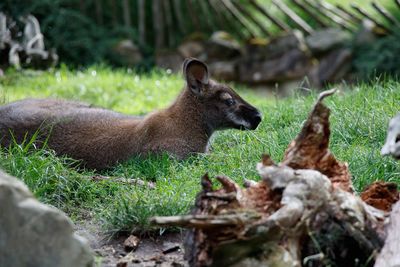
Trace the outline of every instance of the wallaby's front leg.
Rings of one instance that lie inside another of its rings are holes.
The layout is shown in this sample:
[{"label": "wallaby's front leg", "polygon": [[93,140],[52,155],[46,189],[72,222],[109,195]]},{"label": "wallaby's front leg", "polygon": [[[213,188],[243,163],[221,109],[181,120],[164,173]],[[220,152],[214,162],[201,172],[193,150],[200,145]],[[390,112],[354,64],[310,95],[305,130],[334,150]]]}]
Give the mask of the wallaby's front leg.
[{"label": "wallaby's front leg", "polygon": [[192,154],[197,153],[204,153],[205,151],[205,147],[202,149],[198,147],[194,146],[183,139],[175,138],[168,138],[170,139],[165,139],[161,142],[152,145],[150,149],[151,152],[157,154],[161,154],[159,153],[166,152],[174,156],[181,160],[186,158]]}]

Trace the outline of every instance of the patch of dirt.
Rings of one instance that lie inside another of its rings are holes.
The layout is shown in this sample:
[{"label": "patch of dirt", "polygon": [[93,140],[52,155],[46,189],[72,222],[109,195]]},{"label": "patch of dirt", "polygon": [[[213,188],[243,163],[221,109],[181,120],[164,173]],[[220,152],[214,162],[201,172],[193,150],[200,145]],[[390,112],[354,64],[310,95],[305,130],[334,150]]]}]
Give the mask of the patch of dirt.
[{"label": "patch of dirt", "polygon": [[129,252],[124,249],[124,242],[130,235],[121,235],[115,238],[110,238],[100,230],[99,226],[91,222],[81,222],[76,224],[76,233],[81,236],[87,239],[90,246],[99,259],[101,267],[142,267],[159,266],[165,267],[170,266],[179,267],[188,266],[187,262],[183,259],[183,245],[184,233],[168,233],[158,236],[140,238],[139,246],[133,251]]}]

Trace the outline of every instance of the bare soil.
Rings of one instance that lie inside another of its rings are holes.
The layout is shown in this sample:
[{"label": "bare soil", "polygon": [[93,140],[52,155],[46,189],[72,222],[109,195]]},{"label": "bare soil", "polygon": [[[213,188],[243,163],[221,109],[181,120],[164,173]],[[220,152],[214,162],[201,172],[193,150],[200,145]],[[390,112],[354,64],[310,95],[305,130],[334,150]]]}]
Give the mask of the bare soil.
[{"label": "bare soil", "polygon": [[133,251],[126,251],[123,244],[130,234],[121,234],[117,237],[111,237],[100,230],[100,227],[92,222],[81,222],[76,225],[76,233],[81,236],[87,239],[90,246],[94,252],[96,257],[97,266],[106,267],[119,267],[160,266],[165,267],[170,266],[179,267],[188,266],[183,256],[183,246],[184,232],[172,233],[165,233],[161,235],[141,237],[138,247]]}]

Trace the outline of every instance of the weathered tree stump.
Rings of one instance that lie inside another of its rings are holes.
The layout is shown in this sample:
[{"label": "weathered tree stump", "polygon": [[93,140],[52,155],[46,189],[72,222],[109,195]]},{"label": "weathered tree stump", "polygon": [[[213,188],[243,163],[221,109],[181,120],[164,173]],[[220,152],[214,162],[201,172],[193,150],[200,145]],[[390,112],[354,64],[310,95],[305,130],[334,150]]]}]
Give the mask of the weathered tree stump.
[{"label": "weathered tree stump", "polygon": [[[256,167],[261,178],[260,182],[246,181],[243,189],[227,177],[221,176],[216,177],[222,188],[213,190],[213,183],[206,174],[201,180],[202,190],[197,196],[194,209],[190,215],[152,218],[152,222],[158,225],[171,225],[190,228],[185,244],[185,254],[190,266],[362,266],[374,266],[375,259],[383,245],[386,237],[384,223],[389,213],[371,206],[353,193],[350,173],[347,164],[337,160],[329,150],[329,109],[321,103],[326,96],[333,94],[335,89],[321,93],[299,135],[289,146],[281,163],[276,165],[267,154]],[[368,196],[374,196],[374,202],[388,195],[373,191],[378,188],[385,189],[398,196],[397,188],[390,184],[382,183],[382,186],[368,188]],[[389,197],[385,207],[390,207],[397,200]]]},{"label": "weathered tree stump", "polygon": [[[385,241],[385,244],[375,263],[375,267],[400,267],[400,211],[399,192],[394,192],[392,184],[391,189],[381,190],[380,195],[385,194],[398,201],[393,207],[388,223],[387,232],[387,237]],[[395,117],[391,119],[388,130],[386,142],[384,146],[381,151],[381,155],[390,155],[396,159],[400,159],[400,112]],[[388,203],[384,202],[379,204],[385,207]]]},{"label": "weathered tree stump", "polygon": [[397,202],[393,207],[390,217],[390,222],[387,231],[387,238],[384,246],[376,261],[375,267],[396,267],[400,266],[400,241],[399,243],[400,237],[400,202]]},{"label": "weathered tree stump", "polygon": [[386,155],[390,155],[396,159],[400,159],[400,113],[398,113],[395,117],[390,120],[386,141],[381,151],[381,154],[385,156]]}]

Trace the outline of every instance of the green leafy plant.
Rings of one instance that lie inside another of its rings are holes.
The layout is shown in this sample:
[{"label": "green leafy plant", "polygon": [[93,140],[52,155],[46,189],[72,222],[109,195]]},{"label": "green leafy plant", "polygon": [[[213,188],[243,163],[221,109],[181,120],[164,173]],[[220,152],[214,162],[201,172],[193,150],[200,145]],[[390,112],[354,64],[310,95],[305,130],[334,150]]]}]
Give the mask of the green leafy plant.
[{"label": "green leafy plant", "polygon": [[366,79],[378,75],[383,75],[398,76],[400,73],[400,35],[397,31],[392,34],[378,39],[372,43],[356,46],[354,49],[354,59],[353,63],[356,71],[361,77]]}]

